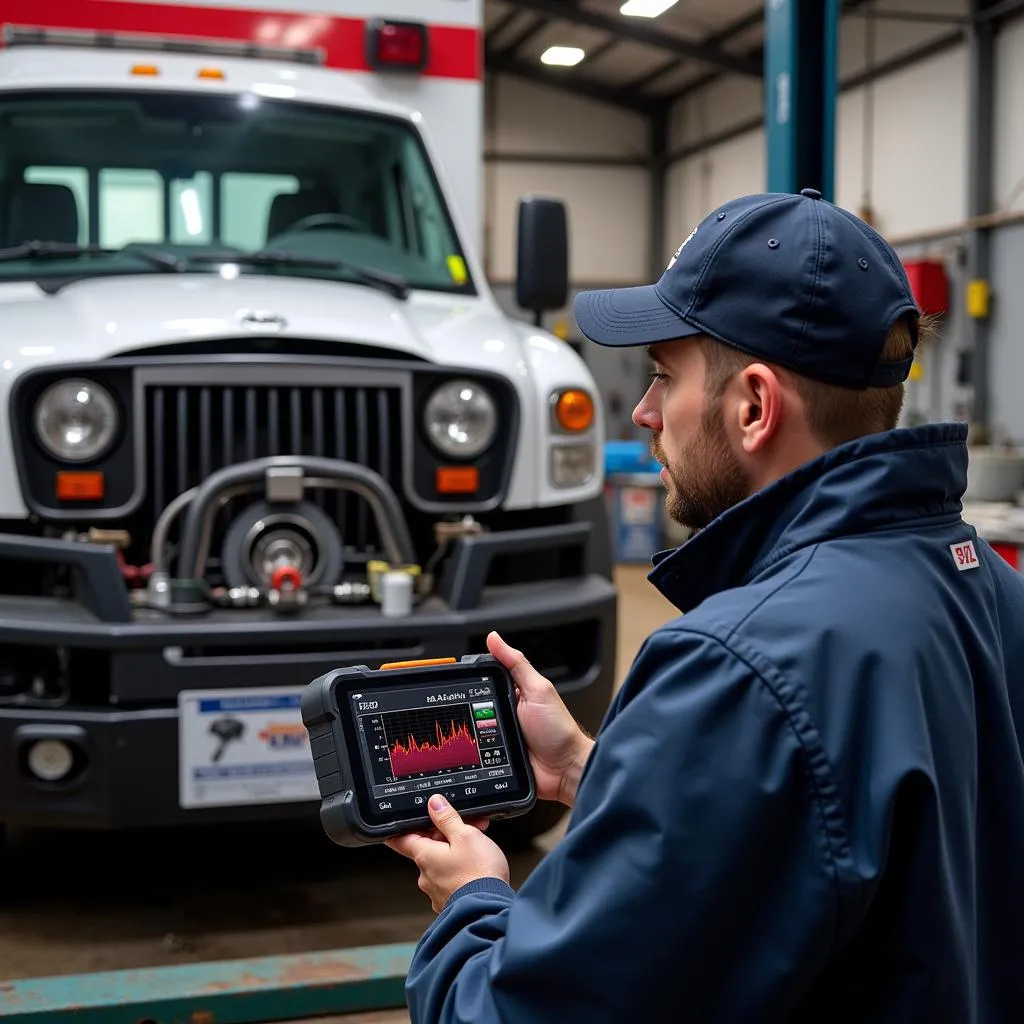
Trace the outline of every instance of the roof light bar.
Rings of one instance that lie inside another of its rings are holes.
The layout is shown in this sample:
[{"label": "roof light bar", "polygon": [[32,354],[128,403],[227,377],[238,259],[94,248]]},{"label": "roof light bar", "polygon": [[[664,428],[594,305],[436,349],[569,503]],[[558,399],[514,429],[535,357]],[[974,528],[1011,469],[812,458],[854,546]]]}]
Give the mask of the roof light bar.
[{"label": "roof light bar", "polygon": [[139,50],[170,53],[272,60],[319,65],[325,64],[326,56],[322,48],[310,49],[297,49],[222,40],[199,40],[184,38],[72,30],[62,30],[6,25],[4,29],[4,46],[30,45],[34,46],[47,45],[81,48]]}]

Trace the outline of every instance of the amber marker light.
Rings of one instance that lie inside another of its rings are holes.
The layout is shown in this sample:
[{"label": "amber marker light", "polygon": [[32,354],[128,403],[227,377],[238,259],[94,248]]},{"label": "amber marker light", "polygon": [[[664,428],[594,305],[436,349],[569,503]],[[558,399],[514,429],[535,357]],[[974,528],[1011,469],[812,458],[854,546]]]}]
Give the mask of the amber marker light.
[{"label": "amber marker light", "polygon": [[435,486],[438,493],[447,494],[473,494],[479,489],[479,470],[475,467],[467,466],[465,467],[440,467],[436,470],[435,481]]},{"label": "amber marker light", "polygon": [[594,403],[590,395],[585,391],[577,389],[569,389],[560,393],[555,403],[554,410],[555,419],[560,427],[567,432],[576,433],[586,430],[591,426],[594,420]]},{"label": "amber marker light", "polygon": [[56,494],[58,499],[62,501],[98,501],[103,499],[105,492],[105,481],[103,472],[89,471],[59,471],[56,475]]}]

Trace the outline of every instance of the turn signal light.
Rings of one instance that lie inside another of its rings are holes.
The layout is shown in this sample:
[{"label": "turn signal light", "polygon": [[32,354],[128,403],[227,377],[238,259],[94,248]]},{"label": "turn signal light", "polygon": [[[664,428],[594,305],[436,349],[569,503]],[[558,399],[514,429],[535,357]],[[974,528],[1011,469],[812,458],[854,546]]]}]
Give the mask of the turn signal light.
[{"label": "turn signal light", "polygon": [[428,56],[428,42],[426,26],[420,23],[377,20],[367,24],[367,59],[371,68],[419,71],[426,67]]},{"label": "turn signal light", "polygon": [[576,433],[587,429],[592,425],[594,418],[594,403],[590,395],[585,391],[577,389],[571,389],[561,392],[555,404],[555,417],[558,424],[565,431]]},{"label": "turn signal light", "polygon": [[475,467],[438,467],[435,476],[435,486],[438,493],[453,494],[460,494],[475,493],[479,486],[479,470]]},{"label": "turn signal light", "polygon": [[148,64],[137,64],[132,66],[131,70],[131,74],[137,76],[157,76],[160,74],[159,69],[156,65]]},{"label": "turn signal light", "polygon": [[56,492],[58,500],[67,501],[97,501],[103,499],[105,491],[104,473],[91,471],[59,471],[56,475]]},{"label": "turn signal light", "polygon": [[224,72],[218,68],[207,67],[199,70],[196,76],[200,79],[207,80],[225,80],[226,77]]}]

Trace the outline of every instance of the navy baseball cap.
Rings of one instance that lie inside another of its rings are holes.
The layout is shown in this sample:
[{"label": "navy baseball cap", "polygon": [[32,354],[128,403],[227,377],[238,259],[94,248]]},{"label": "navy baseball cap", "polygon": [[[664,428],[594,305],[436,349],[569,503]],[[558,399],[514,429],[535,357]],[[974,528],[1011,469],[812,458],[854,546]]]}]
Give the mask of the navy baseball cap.
[{"label": "navy baseball cap", "polygon": [[[757,194],[730,201],[706,217],[678,248],[657,284],[579,293],[573,308],[581,332],[593,342],[610,346],[648,345],[700,334],[709,335],[756,358],[783,366],[806,377],[851,388],[894,386],[907,379],[913,359],[885,363],[880,357],[890,328],[902,315],[919,313],[907,275],[896,253],[877,232],[856,216],[823,199],[818,191],[806,188],[799,194]],[[916,347],[916,322],[910,326]]]}]

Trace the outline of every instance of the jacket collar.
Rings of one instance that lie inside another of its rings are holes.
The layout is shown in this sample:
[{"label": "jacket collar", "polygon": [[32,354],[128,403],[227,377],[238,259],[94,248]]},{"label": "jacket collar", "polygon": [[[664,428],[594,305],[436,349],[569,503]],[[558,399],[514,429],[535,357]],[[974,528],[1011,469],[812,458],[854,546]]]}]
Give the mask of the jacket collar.
[{"label": "jacket collar", "polygon": [[776,561],[795,550],[835,537],[861,533],[929,517],[960,516],[967,475],[966,424],[947,423],[900,429],[864,437],[831,450],[735,505],[676,549],[656,553],[649,581],[684,614],[720,590],[745,584]]}]

